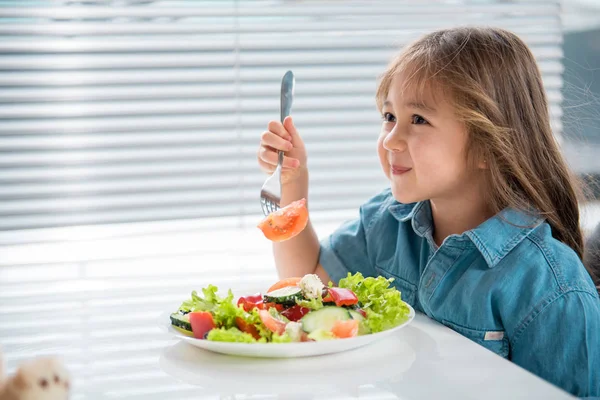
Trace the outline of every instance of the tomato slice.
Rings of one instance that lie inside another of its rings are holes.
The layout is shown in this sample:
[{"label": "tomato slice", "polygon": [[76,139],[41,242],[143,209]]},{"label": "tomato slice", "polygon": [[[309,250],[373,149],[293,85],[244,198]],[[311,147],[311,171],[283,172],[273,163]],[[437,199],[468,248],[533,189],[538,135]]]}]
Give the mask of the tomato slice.
[{"label": "tomato slice", "polygon": [[285,331],[286,323],[275,318],[266,310],[260,310],[259,315],[262,321],[267,328],[273,332],[277,333],[281,336]]},{"label": "tomato slice", "polygon": [[343,321],[337,320],[334,324],[331,331],[336,337],[341,338],[347,338],[354,337],[358,335],[359,324],[359,320],[349,320]]},{"label": "tomato slice", "polygon": [[295,322],[299,320],[306,314],[310,311],[310,309],[299,305],[295,305],[281,312],[281,314],[290,320]]},{"label": "tomato slice", "polygon": [[351,290],[343,288],[328,288],[328,296],[330,296],[338,307],[342,306],[346,306],[353,305],[358,303],[358,299],[356,295]]},{"label": "tomato slice", "polygon": [[257,307],[261,310],[263,302],[263,298],[260,293],[256,293],[258,294],[248,296],[244,296],[239,298],[237,304],[238,306],[242,305],[244,310],[249,313],[253,308]]},{"label": "tomato slice", "polygon": [[214,320],[210,312],[191,312],[188,314],[193,333],[195,338],[200,339],[204,339],[206,334],[215,327]]},{"label": "tomato slice", "polygon": [[236,320],[236,326],[243,332],[248,333],[253,336],[257,340],[261,338],[259,333],[257,329],[254,325],[247,323],[244,319],[240,317],[236,317],[235,322]]},{"label": "tomato slice", "polygon": [[308,211],[306,207],[306,199],[302,199],[294,202],[266,216],[257,226],[263,233],[266,238],[272,241],[277,242],[287,240],[299,234],[306,226],[308,222]]},{"label": "tomato slice", "polygon": [[286,287],[294,286],[298,286],[298,285],[302,278],[300,277],[292,277],[290,278],[286,278],[279,281],[270,287],[267,292],[268,293],[272,292],[272,291]]}]

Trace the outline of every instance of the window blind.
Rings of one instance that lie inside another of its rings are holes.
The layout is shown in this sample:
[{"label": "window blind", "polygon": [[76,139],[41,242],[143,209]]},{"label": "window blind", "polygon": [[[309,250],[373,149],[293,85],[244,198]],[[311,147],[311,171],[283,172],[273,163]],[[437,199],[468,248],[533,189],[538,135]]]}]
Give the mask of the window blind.
[{"label": "window blind", "polygon": [[502,26],[517,33],[530,45],[540,65],[548,94],[555,130],[560,134],[562,64],[560,7],[558,1],[320,1],[42,1],[0,1],[0,231],[66,226],[217,217],[236,218],[242,225],[260,215],[258,196],[264,177],[258,168],[255,157],[259,139],[269,120],[278,118],[280,79],[288,68],[296,74],[296,95],[292,114],[308,148],[311,177],[311,210],[354,209],[386,185],[375,154],[375,144],[381,123],[373,100],[378,76],[401,46],[425,32],[444,27],[469,24]]}]

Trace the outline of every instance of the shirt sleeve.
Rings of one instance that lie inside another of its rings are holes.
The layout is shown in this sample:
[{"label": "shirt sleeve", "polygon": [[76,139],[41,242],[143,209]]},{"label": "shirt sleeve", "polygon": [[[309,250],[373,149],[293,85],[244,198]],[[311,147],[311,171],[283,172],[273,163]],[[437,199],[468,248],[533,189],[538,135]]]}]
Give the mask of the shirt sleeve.
[{"label": "shirt sleeve", "polygon": [[332,234],[320,241],[320,247],[319,262],[328,274],[332,281],[337,283],[349,273],[361,272],[365,276],[377,276],[376,272],[369,256],[369,248],[368,243],[369,229],[387,206],[391,195],[389,191],[385,191],[371,199],[360,207],[359,218],[345,223]]},{"label": "shirt sleeve", "polygon": [[542,378],[576,396],[583,398],[600,396],[600,299],[588,292],[572,291],[564,294],[546,306],[533,319],[516,338],[512,346],[512,361]]}]

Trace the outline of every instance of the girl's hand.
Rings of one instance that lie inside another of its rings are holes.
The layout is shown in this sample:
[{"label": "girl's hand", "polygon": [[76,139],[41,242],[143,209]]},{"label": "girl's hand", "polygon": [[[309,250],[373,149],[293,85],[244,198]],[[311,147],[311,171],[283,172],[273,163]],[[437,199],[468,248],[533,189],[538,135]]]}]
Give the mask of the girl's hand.
[{"label": "girl's hand", "polygon": [[281,181],[283,185],[302,181],[299,178],[306,173],[306,168],[307,158],[305,146],[293,123],[292,118],[288,116],[283,123],[276,121],[269,122],[267,131],[263,132],[257,156],[259,165],[264,172],[271,175],[276,169],[278,158],[278,150],[286,152],[283,159]]}]

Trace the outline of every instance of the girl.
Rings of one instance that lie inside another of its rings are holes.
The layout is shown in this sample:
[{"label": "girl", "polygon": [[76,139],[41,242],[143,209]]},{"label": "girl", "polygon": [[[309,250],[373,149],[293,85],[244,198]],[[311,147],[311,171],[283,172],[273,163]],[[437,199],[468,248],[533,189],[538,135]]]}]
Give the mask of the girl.
[{"label": "girl", "polygon": [[[347,223],[320,243],[310,223],[298,237],[274,245],[274,255],[280,277],[317,273],[325,283],[359,271],[366,276],[392,277],[404,300],[418,310],[528,370],[578,396],[600,396],[600,302],[594,282],[580,261],[583,251],[575,186],[551,131],[546,98],[537,65],[528,47],[512,33],[494,28],[458,28],[430,33],[406,48],[390,65],[380,81],[376,97],[383,120],[378,145],[379,160],[391,186],[361,206],[359,219]],[[309,195],[305,147],[290,117],[282,123],[272,121],[263,135],[258,155],[260,167],[271,174],[278,159],[275,150],[285,150],[282,206]]]}]

